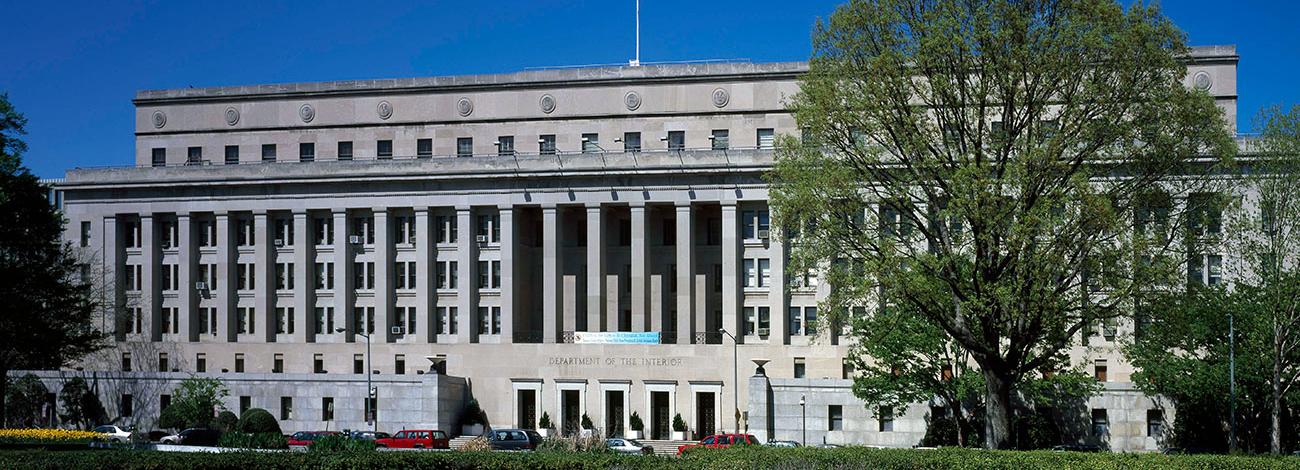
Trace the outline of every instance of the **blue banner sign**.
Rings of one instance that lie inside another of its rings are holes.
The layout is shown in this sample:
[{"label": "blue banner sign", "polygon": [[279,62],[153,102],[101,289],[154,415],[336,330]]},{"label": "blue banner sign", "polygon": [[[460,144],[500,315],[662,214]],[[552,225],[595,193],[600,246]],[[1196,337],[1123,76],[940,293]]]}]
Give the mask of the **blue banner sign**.
[{"label": "blue banner sign", "polygon": [[660,344],[660,332],[584,332],[578,331],[573,333],[573,342],[584,344]]}]

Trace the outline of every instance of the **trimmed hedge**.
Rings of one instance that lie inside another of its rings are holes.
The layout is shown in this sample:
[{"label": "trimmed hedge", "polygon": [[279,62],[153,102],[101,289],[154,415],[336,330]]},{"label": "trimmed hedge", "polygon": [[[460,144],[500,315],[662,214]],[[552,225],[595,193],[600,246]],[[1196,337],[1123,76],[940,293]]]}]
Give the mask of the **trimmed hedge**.
[{"label": "trimmed hedge", "polygon": [[271,413],[264,409],[258,408],[251,408],[243,412],[236,425],[236,431],[246,433],[274,433],[278,434],[282,432],[278,422]]},{"label": "trimmed hedge", "polygon": [[722,468],[850,468],[873,469],[1121,469],[1140,468],[1163,469],[1267,469],[1300,468],[1300,457],[1249,457],[1206,455],[1182,456],[1034,451],[988,451],[964,449],[925,450],[848,448],[838,449],[797,448],[787,449],[749,447],[745,448],[694,452],[684,458],[560,452],[304,452],[183,453],[118,450],[61,452],[23,451],[0,452],[0,469],[27,469],[174,468],[192,470],[216,468],[281,468],[364,469],[368,470],[431,467],[439,468],[530,469],[680,468],[687,469]]}]

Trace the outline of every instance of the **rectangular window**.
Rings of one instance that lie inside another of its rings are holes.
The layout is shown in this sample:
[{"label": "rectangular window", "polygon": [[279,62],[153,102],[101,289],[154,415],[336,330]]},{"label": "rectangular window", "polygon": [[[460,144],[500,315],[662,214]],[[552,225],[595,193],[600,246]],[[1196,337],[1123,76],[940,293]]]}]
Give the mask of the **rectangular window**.
[{"label": "rectangular window", "polygon": [[315,316],[316,330],[317,334],[330,334],[334,333],[335,326],[334,321],[334,311],[333,307],[315,307],[314,316]]},{"label": "rectangular window", "polygon": [[201,373],[206,373],[206,353],[197,353],[195,362],[196,366],[196,372]]},{"label": "rectangular window", "polygon": [[711,132],[710,138],[712,150],[727,150],[729,147],[729,130],[723,129],[716,129]]},{"label": "rectangular window", "polygon": [[235,373],[243,373],[245,370],[245,357],[244,353],[235,353]]},{"label": "rectangular window", "polygon": [[130,352],[122,352],[121,355],[121,367],[122,371],[126,372],[130,372],[132,369],[132,356]]},{"label": "rectangular window", "polygon": [[294,289],[294,278],[295,274],[294,263],[278,263],[275,265],[276,273],[276,290],[290,290]]},{"label": "rectangular window", "polygon": [[375,244],[374,231],[374,220],[372,216],[358,217],[353,220],[353,236],[356,236],[361,244],[369,246]]},{"label": "rectangular window", "polygon": [[130,394],[123,394],[120,399],[119,414],[123,417],[131,417],[133,414],[133,396]]},{"label": "rectangular window", "polygon": [[332,421],[334,418],[334,397],[322,397],[322,404],[321,408],[322,412],[322,421]]},{"label": "rectangular window", "polygon": [[856,368],[852,360],[848,358],[844,358],[842,361],[842,379],[853,379],[855,375],[855,370]]},{"label": "rectangular window", "polygon": [[299,143],[299,162],[313,162],[315,158],[315,143]]},{"label": "rectangular window", "polygon": [[215,247],[217,244],[217,238],[216,224],[210,220],[202,220],[198,222],[197,229],[199,236],[199,247]]},{"label": "rectangular window", "polygon": [[774,130],[770,128],[761,128],[756,130],[756,146],[760,149],[774,149]]},{"label": "rectangular window", "polygon": [[757,258],[758,270],[758,286],[763,288],[770,287],[771,280],[770,265],[770,259],[766,258]]},{"label": "rectangular window", "polygon": [[1098,438],[1105,437],[1109,431],[1109,421],[1108,414],[1106,409],[1092,409],[1091,412],[1092,432],[1093,436]]},{"label": "rectangular window", "polygon": [[84,221],[80,223],[80,247],[88,247],[90,242],[91,224],[92,223]]},{"label": "rectangular window", "polygon": [[251,408],[251,396],[239,396],[239,414],[242,415],[246,411]]},{"label": "rectangular window", "polygon": [[581,135],[582,151],[584,153],[594,153],[600,151],[599,141],[599,137],[597,133],[585,133]]},{"label": "rectangular window", "polygon": [[499,243],[500,235],[500,219],[499,214],[484,214],[477,217],[477,224],[476,241],[483,243]]},{"label": "rectangular window", "polygon": [[496,144],[498,152],[498,156],[511,156],[515,154],[514,137],[512,136],[499,136],[495,144]]},{"label": "rectangular window", "polygon": [[1107,361],[1103,359],[1095,360],[1094,367],[1094,379],[1099,382],[1104,382],[1108,381],[1108,370]]},{"label": "rectangular window", "polygon": [[742,286],[746,288],[757,287],[758,279],[755,259],[744,259],[742,263],[744,275],[744,280]]},{"label": "rectangular window", "polygon": [[162,167],[166,166],[166,148],[153,148],[151,152],[151,163],[153,167]]},{"label": "rectangular window", "polygon": [[239,146],[235,145],[227,145],[224,149],[224,164],[238,164],[240,159],[239,150]]},{"label": "rectangular window", "polygon": [[364,355],[360,354],[354,354],[353,361],[353,366],[354,374],[365,374]]},{"label": "rectangular window", "polygon": [[806,378],[806,361],[804,357],[795,357],[793,360],[793,378]]},{"label": "rectangular window", "polygon": [[341,161],[349,161],[353,159],[353,142],[349,141],[341,141],[337,143],[337,159]]},{"label": "rectangular window", "polygon": [[324,355],[319,353],[313,354],[313,373],[320,374],[326,373],[324,366]]},{"label": "rectangular window", "polygon": [[273,356],[273,360],[272,373],[284,373],[284,358],[282,353],[275,353]]},{"label": "rectangular window", "polygon": [[752,335],[756,334],[755,330],[757,321],[756,314],[756,307],[744,307],[742,310],[744,321],[744,335]]},{"label": "rectangular window", "polygon": [[159,353],[158,358],[158,372],[169,372],[169,357],[168,353]]},{"label": "rectangular window", "polygon": [[255,245],[254,225],[252,220],[245,219],[241,219],[236,222],[237,230],[237,246],[242,247],[250,247]]},{"label": "rectangular window", "polygon": [[314,244],[317,246],[328,246],[334,243],[333,219],[322,217],[313,219],[314,237]]},{"label": "rectangular window", "polygon": [[395,229],[394,243],[400,245],[414,245],[416,242],[416,225],[414,216],[396,216],[394,225]]},{"label": "rectangular window", "polygon": [[396,375],[404,375],[406,367],[405,366],[405,355],[401,354],[395,355],[394,367]]},{"label": "rectangular window", "polygon": [[277,159],[277,148],[275,144],[263,144],[261,147],[262,162],[267,163],[275,162]]},{"label": "rectangular window", "polygon": [[552,155],[556,154],[556,136],[553,134],[548,134],[544,135],[540,135],[538,140],[539,148],[539,153],[542,155]]},{"label": "rectangular window", "polygon": [[202,164],[202,147],[187,147],[187,158],[186,163],[189,165],[198,165]]},{"label": "rectangular window", "polygon": [[1151,409],[1146,411],[1147,429],[1147,436],[1159,438],[1163,436],[1163,429],[1164,425],[1163,410],[1157,409]]},{"label": "rectangular window", "polygon": [[437,232],[436,243],[441,244],[450,244],[456,242],[456,233],[457,229],[455,216],[440,216],[435,216],[436,230]]},{"label": "rectangular window", "polygon": [[623,148],[624,152],[633,153],[637,153],[642,150],[641,133],[639,132],[625,132],[623,136]]},{"label": "rectangular window", "polygon": [[892,432],[894,429],[894,413],[892,407],[880,407],[877,414],[878,422],[878,432]]},{"label": "rectangular window", "polygon": [[255,309],[251,307],[237,307],[237,332],[240,334],[255,334]]},{"label": "rectangular window", "polygon": [[317,290],[332,290],[334,287],[334,263],[331,262],[315,263],[315,283],[314,288]]},{"label": "rectangular window", "polygon": [[478,334],[483,335],[491,334],[490,327],[490,311],[489,307],[478,307],[477,323],[478,327]]},{"label": "rectangular window", "polygon": [[393,158],[393,148],[391,140],[378,140],[376,144],[376,155],[378,160],[387,160]]},{"label": "rectangular window", "polygon": [[843,412],[842,405],[828,405],[828,431],[843,431]]},{"label": "rectangular window", "polygon": [[295,322],[294,307],[276,307],[276,334],[293,334],[295,330]]},{"label": "rectangular window", "polygon": [[292,401],[292,397],[285,396],[280,398],[280,420],[292,420],[293,413],[292,412],[293,403]]},{"label": "rectangular window", "polygon": [[668,150],[681,150],[685,149],[685,131],[668,131],[666,139]]},{"label": "rectangular window", "polygon": [[472,157],[474,152],[473,145],[473,139],[470,137],[461,137],[457,139],[457,157]]},{"label": "rectangular window", "polygon": [[433,140],[430,138],[425,138],[421,139],[417,139],[417,158],[431,158],[433,155]]},{"label": "rectangular window", "polygon": [[488,289],[492,287],[490,283],[490,265],[488,261],[480,261],[477,263],[478,279],[477,289]]}]

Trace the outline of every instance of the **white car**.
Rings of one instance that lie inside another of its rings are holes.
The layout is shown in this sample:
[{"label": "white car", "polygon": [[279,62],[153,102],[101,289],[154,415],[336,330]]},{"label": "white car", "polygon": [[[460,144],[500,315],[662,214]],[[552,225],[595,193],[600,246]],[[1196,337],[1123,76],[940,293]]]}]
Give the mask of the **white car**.
[{"label": "white car", "polygon": [[650,447],[646,446],[635,440],[622,438],[610,438],[605,441],[608,448],[616,452],[626,454],[650,454],[654,452]]},{"label": "white car", "polygon": [[160,444],[180,444],[180,436],[178,432],[177,434],[167,435],[161,438],[159,441]]},{"label": "white car", "polygon": [[126,443],[130,441],[131,435],[131,431],[115,425],[102,425],[94,429],[93,432],[104,434],[106,439],[112,442]]}]

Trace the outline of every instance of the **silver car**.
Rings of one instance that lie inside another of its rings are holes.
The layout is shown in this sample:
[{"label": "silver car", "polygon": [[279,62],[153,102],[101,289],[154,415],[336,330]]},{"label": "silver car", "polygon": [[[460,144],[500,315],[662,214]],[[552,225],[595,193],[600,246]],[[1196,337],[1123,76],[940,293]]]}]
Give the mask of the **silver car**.
[{"label": "silver car", "polygon": [[648,455],[653,453],[653,449],[633,439],[617,438],[608,438],[605,442],[609,449],[619,453],[628,454],[643,454]]}]

